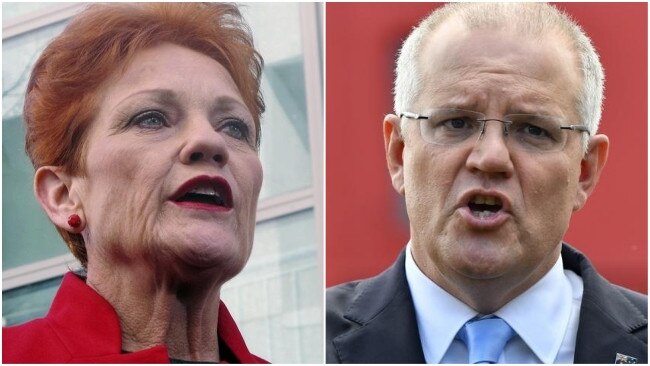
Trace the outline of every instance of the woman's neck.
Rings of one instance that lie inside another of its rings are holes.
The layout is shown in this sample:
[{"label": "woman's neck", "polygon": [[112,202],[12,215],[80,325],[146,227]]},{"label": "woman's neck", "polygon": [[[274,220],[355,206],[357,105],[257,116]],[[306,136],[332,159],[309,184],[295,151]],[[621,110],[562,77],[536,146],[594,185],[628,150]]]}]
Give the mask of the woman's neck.
[{"label": "woman's neck", "polygon": [[95,264],[88,269],[87,283],[113,306],[119,317],[122,333],[122,350],[133,352],[159,345],[167,345],[170,358],[196,361],[219,362],[217,327],[221,285],[204,280],[180,283],[175,276],[152,272],[148,266],[138,267],[131,264],[121,266],[113,264],[107,267]]}]

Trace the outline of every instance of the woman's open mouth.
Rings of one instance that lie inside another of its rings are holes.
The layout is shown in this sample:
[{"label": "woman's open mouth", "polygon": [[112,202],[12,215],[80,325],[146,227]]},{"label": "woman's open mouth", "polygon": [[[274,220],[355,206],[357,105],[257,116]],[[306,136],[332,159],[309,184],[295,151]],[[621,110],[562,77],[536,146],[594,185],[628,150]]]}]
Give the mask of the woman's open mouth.
[{"label": "woman's open mouth", "polygon": [[233,199],[231,190],[227,181],[221,177],[212,177],[204,175],[193,178],[188,181],[181,186],[172,197],[172,201],[179,206],[186,208],[207,210],[214,211],[227,211],[233,208]]}]

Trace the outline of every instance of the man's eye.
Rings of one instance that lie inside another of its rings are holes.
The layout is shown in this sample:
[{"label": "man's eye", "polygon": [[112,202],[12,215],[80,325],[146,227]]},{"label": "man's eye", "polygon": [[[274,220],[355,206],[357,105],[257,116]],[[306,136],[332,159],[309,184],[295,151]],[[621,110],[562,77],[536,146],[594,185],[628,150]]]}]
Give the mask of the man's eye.
[{"label": "man's eye", "polygon": [[249,140],[250,131],[249,127],[246,123],[239,119],[233,118],[227,120],[221,125],[220,131],[226,133],[227,135],[236,139],[248,142]]},{"label": "man's eye", "polygon": [[135,116],[131,121],[130,125],[135,125],[141,128],[146,129],[159,129],[165,127],[169,127],[169,124],[164,114],[158,111],[147,111],[142,113]]},{"label": "man's eye", "polygon": [[535,137],[547,137],[549,136],[548,132],[544,129],[540,127],[533,125],[526,125],[522,131],[528,135]]},{"label": "man's eye", "polygon": [[453,118],[443,121],[441,124],[446,127],[448,127],[452,129],[463,129],[471,127],[469,122],[464,118]]}]

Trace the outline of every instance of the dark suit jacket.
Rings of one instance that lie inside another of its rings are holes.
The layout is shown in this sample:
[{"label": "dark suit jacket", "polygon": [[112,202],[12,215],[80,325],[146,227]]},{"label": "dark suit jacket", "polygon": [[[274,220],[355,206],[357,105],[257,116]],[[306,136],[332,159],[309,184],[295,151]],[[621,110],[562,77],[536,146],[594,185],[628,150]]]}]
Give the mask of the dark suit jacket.
[{"label": "dark suit jacket", "polygon": [[[382,274],[369,279],[342,284],[327,290],[326,313],[326,363],[425,363],[416,320],[415,312],[405,274],[405,254],[403,250],[396,262]],[[586,257],[565,243],[562,248],[562,256],[565,269],[570,269],[582,277],[584,284],[574,363],[615,363],[617,353],[637,358],[638,363],[647,363],[647,296],[613,285],[599,275]]]}]

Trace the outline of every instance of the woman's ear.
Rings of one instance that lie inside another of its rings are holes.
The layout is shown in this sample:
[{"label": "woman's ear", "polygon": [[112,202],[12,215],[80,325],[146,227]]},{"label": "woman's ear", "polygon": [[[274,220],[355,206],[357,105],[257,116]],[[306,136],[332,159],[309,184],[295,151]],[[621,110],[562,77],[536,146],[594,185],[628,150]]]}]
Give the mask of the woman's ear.
[{"label": "woman's ear", "polygon": [[[85,221],[82,208],[77,195],[71,193],[72,178],[61,167],[53,166],[43,166],[37,169],[34,179],[34,193],[41,206],[52,222],[57,226],[72,233],[80,233],[85,227]],[[80,224],[73,227],[69,224],[70,216],[74,214],[78,215],[81,220]]]}]

